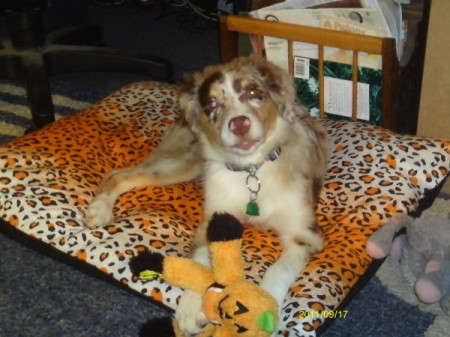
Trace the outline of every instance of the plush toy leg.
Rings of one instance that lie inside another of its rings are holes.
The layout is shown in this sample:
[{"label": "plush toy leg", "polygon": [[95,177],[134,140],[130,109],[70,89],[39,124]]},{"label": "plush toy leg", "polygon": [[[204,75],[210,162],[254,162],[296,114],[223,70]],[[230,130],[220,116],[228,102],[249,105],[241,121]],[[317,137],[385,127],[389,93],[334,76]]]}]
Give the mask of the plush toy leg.
[{"label": "plush toy leg", "polygon": [[436,254],[430,261],[428,261],[425,267],[424,274],[419,277],[415,285],[415,290],[417,295],[420,300],[426,303],[433,303],[439,301],[444,295],[446,290],[448,292],[449,285],[445,284],[449,280],[444,280],[444,272],[443,268],[447,264],[441,255]]},{"label": "plush toy leg", "polygon": [[415,291],[418,298],[423,302],[428,304],[437,302],[441,299],[443,295],[441,291],[442,283],[442,274],[440,270],[424,274],[419,278],[415,284]]},{"label": "plush toy leg", "polygon": [[407,243],[407,239],[405,234],[401,234],[396,237],[392,243],[391,252],[390,250],[390,255],[394,260],[399,261],[401,260],[403,250]]},{"label": "plush toy leg", "polygon": [[392,219],[374,233],[372,235],[369,239],[366,245],[366,249],[369,255],[377,259],[385,258],[389,254],[391,250],[394,235],[403,227],[410,223],[413,219],[408,216],[401,216]]}]

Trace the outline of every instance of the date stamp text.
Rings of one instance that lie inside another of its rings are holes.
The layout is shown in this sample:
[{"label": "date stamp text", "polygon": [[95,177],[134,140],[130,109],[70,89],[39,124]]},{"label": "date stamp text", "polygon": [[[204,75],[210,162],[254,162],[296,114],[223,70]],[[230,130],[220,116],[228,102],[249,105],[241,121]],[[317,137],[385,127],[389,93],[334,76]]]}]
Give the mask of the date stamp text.
[{"label": "date stamp text", "polygon": [[311,310],[301,310],[298,314],[297,318],[301,319],[308,318],[322,318],[329,319],[327,318],[336,319],[345,319],[348,313],[348,310],[323,310],[319,311]]}]

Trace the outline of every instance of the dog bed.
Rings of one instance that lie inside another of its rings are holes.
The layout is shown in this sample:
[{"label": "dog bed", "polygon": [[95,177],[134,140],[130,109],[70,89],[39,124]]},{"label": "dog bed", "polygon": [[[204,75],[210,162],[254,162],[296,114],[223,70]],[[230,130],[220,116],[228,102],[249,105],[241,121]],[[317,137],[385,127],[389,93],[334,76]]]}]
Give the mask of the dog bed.
[{"label": "dog bed", "polygon": [[[115,204],[113,222],[103,228],[89,229],[83,224],[83,214],[102,179],[108,172],[137,164],[157,146],[165,129],[176,117],[176,85],[151,82],[139,82],[123,88],[88,109],[61,119],[43,129],[0,146],[0,201],[1,229],[9,235],[29,243],[77,266],[103,276],[170,309],[175,309],[182,290],[169,286],[160,280],[142,281],[133,277],[128,266],[129,259],[142,250],[149,249],[166,254],[184,256],[189,254],[194,233],[202,212],[202,182],[198,181],[164,187],[149,186],[135,189],[122,195]],[[374,261],[364,252],[367,237],[391,217],[401,213],[416,213],[433,199],[450,171],[450,142],[395,134],[383,129],[356,122],[321,120],[329,132],[332,152],[325,184],[317,208],[318,221],[325,238],[325,248],[314,256],[287,295],[282,313],[279,336],[314,336],[323,329],[329,319],[343,317],[345,311],[340,310],[371,269]],[[248,277],[259,283],[264,272],[277,258],[281,250],[276,234],[270,231],[259,231],[249,225],[244,232],[243,251]]]}]

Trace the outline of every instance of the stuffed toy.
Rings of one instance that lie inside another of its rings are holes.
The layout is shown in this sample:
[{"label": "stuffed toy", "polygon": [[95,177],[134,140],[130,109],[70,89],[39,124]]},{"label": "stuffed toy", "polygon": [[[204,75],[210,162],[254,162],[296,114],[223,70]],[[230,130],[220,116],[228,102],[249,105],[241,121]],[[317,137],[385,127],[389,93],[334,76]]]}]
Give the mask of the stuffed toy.
[{"label": "stuffed toy", "polygon": [[[163,256],[156,253],[144,252],[139,254],[130,261],[130,267],[134,275],[138,275],[142,278],[153,277],[159,274],[165,282],[178,287],[195,291],[202,294],[203,302],[203,313],[209,321],[198,336],[205,337],[268,337],[274,332],[278,322],[278,306],[275,300],[259,286],[245,278],[243,270],[243,260],[241,252],[241,243],[243,231],[243,226],[236,218],[226,213],[220,214],[216,213],[209,222],[207,234],[211,257],[212,269],[197,263],[191,259],[174,256]],[[170,317],[151,320],[144,324],[140,332],[140,336],[165,337],[171,336],[182,337],[175,319]]]},{"label": "stuffed toy", "polygon": [[[408,216],[403,216],[392,219],[379,229],[369,238],[366,248],[369,255],[377,259],[384,258],[388,255],[400,263],[403,275],[413,284],[417,298],[427,304],[439,301],[445,313],[450,316],[450,220],[439,216],[423,214],[420,218],[414,219]],[[405,233],[400,234],[394,237],[401,229],[405,229]]]}]

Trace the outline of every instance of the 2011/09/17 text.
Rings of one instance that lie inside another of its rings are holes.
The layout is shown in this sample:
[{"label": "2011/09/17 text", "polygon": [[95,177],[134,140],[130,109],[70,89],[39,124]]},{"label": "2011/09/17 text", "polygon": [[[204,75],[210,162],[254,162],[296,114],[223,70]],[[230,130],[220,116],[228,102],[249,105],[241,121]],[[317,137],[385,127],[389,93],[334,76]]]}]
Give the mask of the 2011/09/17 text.
[{"label": "2011/09/17 text", "polygon": [[330,319],[337,318],[346,318],[347,314],[348,314],[348,310],[323,310],[319,311],[311,310],[301,310],[298,314],[297,318],[301,319],[306,318],[312,317],[313,318],[332,318]]}]

